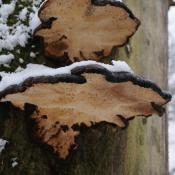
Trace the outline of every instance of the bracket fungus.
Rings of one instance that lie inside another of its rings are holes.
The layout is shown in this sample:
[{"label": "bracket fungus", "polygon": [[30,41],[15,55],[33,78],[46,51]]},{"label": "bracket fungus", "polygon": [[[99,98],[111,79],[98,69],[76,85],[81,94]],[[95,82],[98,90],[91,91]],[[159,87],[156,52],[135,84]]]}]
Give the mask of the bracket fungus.
[{"label": "bracket fungus", "polygon": [[57,0],[47,0],[41,7],[38,13],[38,15],[41,21],[41,25],[35,30],[34,35],[38,36],[42,39],[44,50],[44,55],[49,58],[55,58],[61,62],[65,63],[65,60],[72,62],[84,60],[89,60],[89,59],[98,61],[102,58],[111,54],[113,48],[124,45],[128,40],[136,31],[140,23],[140,22],[133,14],[124,3],[119,1],[107,0],[71,0],[67,1]]},{"label": "bracket fungus", "polygon": [[73,145],[79,146],[76,144],[75,137],[79,135],[80,131],[79,128],[82,124],[90,127],[101,122],[105,122],[113,124],[120,127],[125,127],[126,121],[136,116],[149,116],[153,114],[163,115],[164,111],[163,105],[164,105],[170,101],[171,95],[162,91],[157,85],[134,74],[125,63],[118,61],[113,63],[113,65],[109,65],[92,61],[83,61],[66,67],[54,69],[46,67],[42,65],[30,65],[23,71],[11,74],[5,73],[2,74],[2,79],[0,82],[0,95],[1,103],[9,102],[14,106],[28,113],[27,111],[32,111],[29,116],[34,122],[32,134],[43,143],[51,146],[60,159],[66,159]]}]

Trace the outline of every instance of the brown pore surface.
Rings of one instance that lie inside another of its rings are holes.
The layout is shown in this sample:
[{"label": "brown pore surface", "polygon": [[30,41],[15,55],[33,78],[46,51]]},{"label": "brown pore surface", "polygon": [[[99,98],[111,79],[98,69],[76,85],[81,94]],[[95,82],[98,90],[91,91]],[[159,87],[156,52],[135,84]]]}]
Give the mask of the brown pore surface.
[{"label": "brown pore surface", "polygon": [[[126,43],[130,36],[134,34],[139,24],[139,20],[131,15],[130,12],[126,10],[127,7],[123,8],[124,4],[118,2],[114,2],[119,5],[113,5],[109,4],[102,6],[92,4],[91,0],[48,0],[41,8],[39,12],[39,16],[42,22],[47,21],[52,17],[56,17],[57,19],[53,21],[52,25],[50,29],[40,27],[36,30],[35,35],[40,36],[44,39],[44,47],[45,55],[49,57],[62,57],[66,52],[68,55],[70,60],[74,62],[76,60],[87,60],[85,59],[99,60],[101,57],[110,55],[111,49],[115,46],[120,46]],[[96,52],[100,52],[101,54],[96,54]]]},{"label": "brown pore surface", "polygon": [[37,105],[38,109],[33,115],[32,118],[37,121],[36,124],[36,135],[42,142],[51,146],[60,158],[64,159],[69,155],[69,151],[72,145],[76,145],[75,138],[79,133],[79,131],[75,130],[73,126],[82,124],[82,123],[89,127],[93,124],[103,122],[103,121],[114,124],[120,127],[124,127],[125,124],[119,115],[127,119],[134,116],[141,115],[148,116],[154,113],[159,113],[152,107],[151,102],[161,106],[167,102],[161,96],[150,88],[145,88],[138,85],[135,85],[131,82],[113,83],[106,81],[103,75],[97,74],[85,73],[84,75],[88,82],[83,84],[69,83],[64,83],[62,82],[53,84],[49,83],[45,83],[35,84],[23,92],[8,95],[0,101],[11,101],[14,105],[23,109],[25,103]]}]

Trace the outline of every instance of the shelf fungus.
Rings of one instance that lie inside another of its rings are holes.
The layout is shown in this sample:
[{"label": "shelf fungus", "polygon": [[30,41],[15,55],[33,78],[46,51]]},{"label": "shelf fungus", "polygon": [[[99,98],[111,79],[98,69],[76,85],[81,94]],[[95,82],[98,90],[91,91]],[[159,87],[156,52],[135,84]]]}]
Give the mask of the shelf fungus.
[{"label": "shelf fungus", "polygon": [[98,61],[102,58],[111,54],[113,48],[124,45],[128,40],[136,31],[140,23],[139,21],[128,8],[124,3],[118,1],[108,0],[71,0],[67,1],[57,0],[47,0],[41,7],[38,13],[38,15],[41,21],[41,25],[35,30],[34,35],[41,37],[44,49],[44,55],[49,58],[53,58],[65,63],[65,59],[72,62],[84,60],[94,60]]},{"label": "shelf fungus", "polygon": [[28,113],[28,117],[34,121],[32,133],[41,143],[51,146],[60,159],[67,159],[71,149],[76,149],[78,145],[75,138],[79,135],[81,126],[91,127],[93,125],[103,122],[109,123],[121,127],[125,127],[127,121],[135,116],[149,116],[153,114],[163,115],[164,111],[163,106],[171,100],[171,95],[162,91],[157,85],[150,81],[146,80],[139,76],[135,75],[125,63],[119,61],[109,65],[92,61],[82,61],[66,67],[55,69],[49,68],[42,65],[30,65],[23,71],[11,74],[5,73],[2,74],[2,79],[0,83],[0,93],[1,103],[5,103],[9,102],[14,106]]}]

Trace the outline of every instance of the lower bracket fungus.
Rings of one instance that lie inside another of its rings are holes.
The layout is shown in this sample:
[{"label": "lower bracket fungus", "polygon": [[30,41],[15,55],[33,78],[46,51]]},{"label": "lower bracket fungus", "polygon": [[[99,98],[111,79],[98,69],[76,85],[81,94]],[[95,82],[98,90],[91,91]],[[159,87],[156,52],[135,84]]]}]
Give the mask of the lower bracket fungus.
[{"label": "lower bracket fungus", "polygon": [[67,1],[57,0],[47,0],[41,7],[39,11],[38,15],[41,21],[41,25],[35,30],[34,35],[43,38],[44,52],[45,56],[49,58],[56,58],[64,63],[69,58],[70,61],[74,62],[78,60],[89,60],[89,59],[98,61],[102,58],[111,54],[112,48],[123,45],[128,42],[128,40],[136,31],[140,23],[140,22],[133,14],[127,6],[123,3],[118,1],[108,0],[71,0]]},{"label": "lower bracket fungus", "polygon": [[94,61],[83,61],[66,67],[55,69],[50,68],[40,65],[30,65],[24,70],[20,72],[10,74],[6,73],[1,74],[2,78],[0,82],[0,93],[1,103],[11,102],[16,107],[27,112],[30,106],[33,107],[30,117],[35,121],[32,135],[34,135],[43,143],[51,146],[60,159],[66,159],[68,156],[71,148],[77,149],[77,145],[75,139],[80,133],[79,126],[84,125],[88,127],[103,122],[110,123],[120,127],[125,127],[127,121],[135,116],[149,116],[153,114],[163,115],[163,106],[171,100],[171,95],[162,91],[157,85],[150,81],[146,80],[141,77],[134,74],[125,63],[119,61],[117,62],[113,62],[113,65],[107,65],[102,63],[98,63]]}]

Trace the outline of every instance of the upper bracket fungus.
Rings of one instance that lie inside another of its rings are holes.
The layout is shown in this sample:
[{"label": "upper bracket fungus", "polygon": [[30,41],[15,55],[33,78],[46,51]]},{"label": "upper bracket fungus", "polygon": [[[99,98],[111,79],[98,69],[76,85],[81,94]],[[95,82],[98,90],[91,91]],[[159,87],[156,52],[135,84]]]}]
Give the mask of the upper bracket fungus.
[{"label": "upper bracket fungus", "polygon": [[72,145],[76,145],[75,138],[79,133],[79,126],[82,124],[88,127],[101,122],[107,122],[122,127],[126,127],[126,121],[136,116],[149,116],[153,114],[161,115],[164,113],[163,106],[172,99],[170,95],[162,91],[157,85],[134,74],[126,64],[122,62],[113,62],[113,65],[107,65],[102,63],[98,63],[94,61],[83,61],[66,67],[55,69],[49,68],[42,65],[30,65],[23,71],[11,74],[5,73],[1,74],[2,78],[0,82],[0,94],[1,104],[9,101],[15,106],[26,112],[29,111],[30,104],[33,110],[30,114],[31,118],[35,121],[33,134],[43,143],[50,145],[60,158],[65,159],[68,155]]},{"label": "upper bracket fungus", "polygon": [[41,7],[38,13],[39,17],[41,21],[41,25],[35,30],[34,35],[39,36],[42,40],[44,47],[44,53],[46,57],[54,58],[58,58],[59,61],[65,63],[65,60],[69,59],[71,62],[83,60],[94,60],[98,61],[102,58],[111,54],[112,49],[125,44],[128,40],[136,31],[140,23],[139,21],[128,8],[125,4],[119,1],[107,0],[68,0],[47,0]]}]

